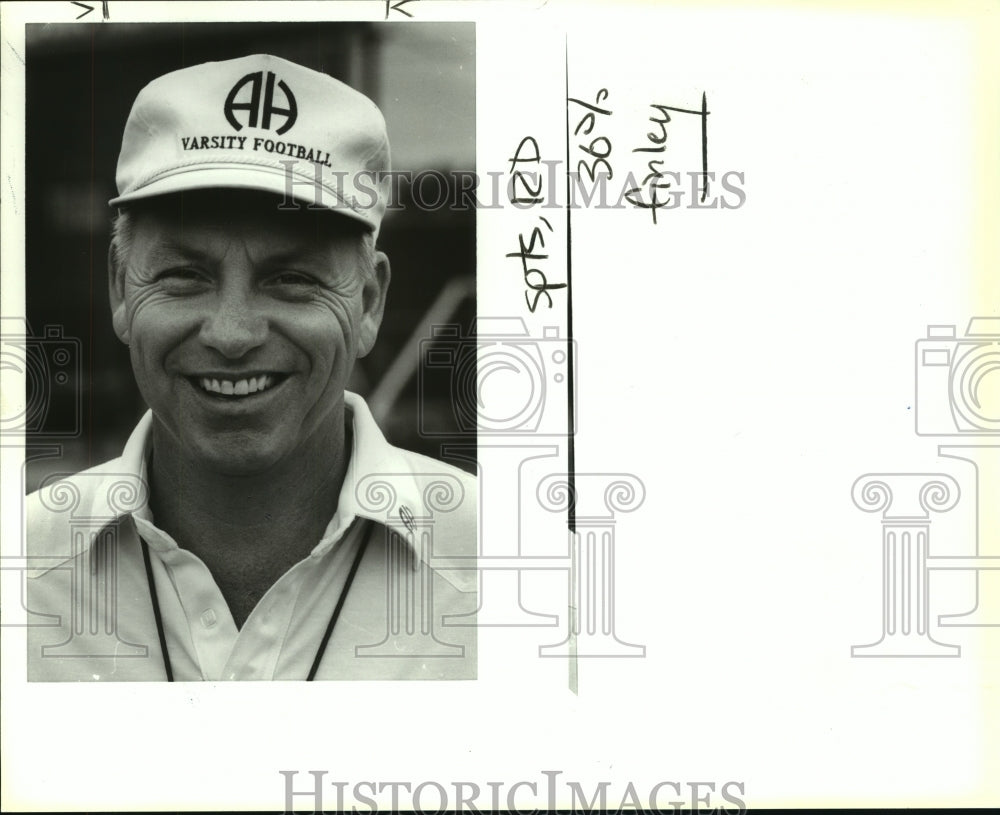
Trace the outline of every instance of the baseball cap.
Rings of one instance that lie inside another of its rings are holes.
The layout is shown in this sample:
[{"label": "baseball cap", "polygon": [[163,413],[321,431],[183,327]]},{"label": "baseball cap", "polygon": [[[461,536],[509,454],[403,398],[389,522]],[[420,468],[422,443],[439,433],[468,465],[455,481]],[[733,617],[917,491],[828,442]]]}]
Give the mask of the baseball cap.
[{"label": "baseball cap", "polygon": [[146,85],[137,96],[126,123],[116,174],[118,196],[108,203],[114,206],[175,192],[215,188],[237,188],[266,191],[317,207],[324,207],[360,221],[377,234],[388,199],[389,146],[384,119],[376,105],[364,95],[328,75],[275,56],[260,54],[224,61],[204,63],[165,74]]}]

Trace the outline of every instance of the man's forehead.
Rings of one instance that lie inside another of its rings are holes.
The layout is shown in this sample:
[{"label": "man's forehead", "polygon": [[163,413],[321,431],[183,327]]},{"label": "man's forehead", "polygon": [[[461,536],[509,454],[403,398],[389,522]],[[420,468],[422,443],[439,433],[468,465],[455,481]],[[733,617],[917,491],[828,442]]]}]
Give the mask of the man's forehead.
[{"label": "man's forehead", "polygon": [[281,198],[252,191],[232,190],[212,190],[202,192],[165,196],[145,202],[128,210],[142,236],[161,242],[186,243],[227,236],[236,239],[266,238],[269,242],[278,242],[288,248],[299,246],[310,249],[360,238],[363,231],[345,218],[327,210],[317,210],[304,207],[283,207]]}]

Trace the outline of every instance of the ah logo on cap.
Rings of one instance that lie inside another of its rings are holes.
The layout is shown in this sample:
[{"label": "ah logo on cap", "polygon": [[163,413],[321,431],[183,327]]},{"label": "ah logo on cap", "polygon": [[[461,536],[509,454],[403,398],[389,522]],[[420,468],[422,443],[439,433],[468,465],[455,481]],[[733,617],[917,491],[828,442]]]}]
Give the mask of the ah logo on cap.
[{"label": "ah logo on cap", "polygon": [[218,188],[257,190],[337,212],[362,223],[377,237],[389,198],[390,152],[384,117],[372,100],[332,76],[272,55],[254,54],[235,59],[191,65],[153,79],[139,92],[126,123],[116,174],[117,196],[109,202],[115,207],[162,195]]},{"label": "ah logo on cap", "polygon": [[[263,70],[245,75],[233,86],[227,97],[224,110],[227,120],[237,132],[243,129],[243,125],[237,119],[233,111],[244,110],[248,112],[247,126],[257,128],[259,114],[263,113],[259,127],[270,130],[272,113],[284,117],[284,124],[275,131],[279,136],[291,129],[297,119],[297,103],[291,90],[283,80],[277,80],[277,85],[284,95],[288,107],[275,107],[274,102],[274,92],[276,76],[272,71],[266,71],[266,85]],[[236,102],[236,96],[247,84],[251,84],[251,93],[249,102]],[[261,110],[261,88],[264,84],[263,110]]]}]

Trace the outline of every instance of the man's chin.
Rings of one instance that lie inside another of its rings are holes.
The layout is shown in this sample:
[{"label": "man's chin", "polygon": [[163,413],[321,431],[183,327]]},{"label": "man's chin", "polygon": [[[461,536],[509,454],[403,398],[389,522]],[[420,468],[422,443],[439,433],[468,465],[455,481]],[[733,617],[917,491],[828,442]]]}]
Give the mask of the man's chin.
[{"label": "man's chin", "polygon": [[265,475],[275,469],[283,457],[271,439],[239,434],[235,438],[214,439],[210,442],[199,446],[193,458],[199,466],[205,470],[222,476],[237,477],[247,477]]}]

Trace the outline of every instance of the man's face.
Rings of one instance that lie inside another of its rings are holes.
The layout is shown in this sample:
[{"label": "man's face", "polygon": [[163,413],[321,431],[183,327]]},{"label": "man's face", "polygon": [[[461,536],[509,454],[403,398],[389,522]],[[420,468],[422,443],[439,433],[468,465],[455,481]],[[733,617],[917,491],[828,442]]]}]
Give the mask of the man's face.
[{"label": "man's face", "polygon": [[138,387],[175,450],[195,464],[226,474],[259,474],[279,464],[287,464],[343,421],[343,392],[356,359],[370,351],[380,323],[388,279],[388,265],[380,254],[374,276],[365,272],[360,261],[360,235],[344,230],[343,217],[326,212],[277,210],[276,199],[248,192],[186,194],[183,204],[142,209],[135,214],[133,238],[123,267],[112,270],[111,295],[116,333],[128,344]]}]

